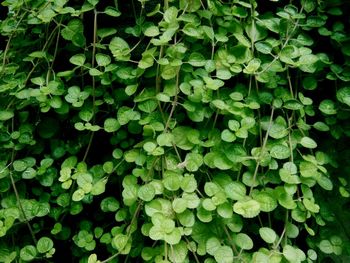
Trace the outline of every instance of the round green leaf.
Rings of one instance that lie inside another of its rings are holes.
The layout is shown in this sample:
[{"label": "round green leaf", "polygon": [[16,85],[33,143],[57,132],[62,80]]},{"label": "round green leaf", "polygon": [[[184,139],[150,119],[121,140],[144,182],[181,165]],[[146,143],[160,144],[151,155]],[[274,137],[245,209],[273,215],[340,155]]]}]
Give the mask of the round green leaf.
[{"label": "round green leaf", "polygon": [[14,117],[14,115],[13,111],[8,110],[4,111],[5,110],[0,110],[0,121],[5,121],[10,119]]},{"label": "round green leaf", "polygon": [[36,246],[38,252],[44,254],[42,253],[46,253],[52,249],[54,244],[52,240],[50,238],[46,237],[43,237],[39,239]]},{"label": "round green leaf", "polygon": [[31,261],[35,258],[37,254],[37,250],[34,246],[30,245],[28,245],[24,247],[20,250],[20,258],[25,261]]},{"label": "round green leaf", "polygon": [[112,197],[107,197],[103,199],[100,204],[101,210],[104,212],[115,212],[119,209],[120,205],[118,200],[116,198]]},{"label": "round green leaf", "polygon": [[192,175],[186,175],[182,178],[181,182],[181,186],[180,184],[181,189],[185,192],[190,193],[194,192],[197,188],[197,182],[194,176]]},{"label": "round green leaf", "polygon": [[181,239],[181,233],[179,229],[180,228],[176,228],[169,234],[165,234],[164,239],[167,243],[171,245],[175,245],[179,243]]},{"label": "round green leaf", "polygon": [[256,200],[260,205],[260,210],[264,212],[270,212],[277,208],[278,205],[277,202],[276,198],[271,194],[266,192],[260,192],[258,193],[253,195],[254,200]]},{"label": "round green leaf", "polygon": [[118,234],[113,238],[112,242],[113,246],[119,251],[121,251],[125,248],[127,244],[129,239],[127,235],[122,234]]},{"label": "round green leaf", "polygon": [[321,102],[319,106],[319,110],[323,113],[327,115],[333,115],[337,113],[336,105],[335,105],[334,101],[327,99]]},{"label": "round green leaf", "polygon": [[289,245],[287,245],[283,247],[283,256],[290,262],[295,262],[295,261],[298,257],[297,258],[297,253],[295,248]]},{"label": "round green leaf", "polygon": [[221,204],[217,207],[217,211],[218,215],[219,215],[224,218],[231,218],[233,216],[233,212],[232,205],[231,205],[227,202],[222,204]]},{"label": "round green leaf", "polygon": [[261,237],[265,242],[270,244],[275,242],[277,238],[277,236],[274,230],[268,227],[263,227],[259,229],[259,233]]},{"label": "round green leaf", "polygon": [[73,56],[68,60],[73,64],[79,66],[83,66],[85,62],[86,58],[84,54],[77,54]]},{"label": "round green leaf", "polygon": [[220,247],[221,249],[221,242],[217,239],[219,238],[213,237],[209,238],[206,242],[206,250],[209,255],[215,255],[215,253]]},{"label": "round green leaf", "polygon": [[163,179],[163,184],[165,188],[171,191],[176,191],[180,188],[181,182],[181,176],[175,173],[172,173],[168,175]]},{"label": "round green leaf", "polygon": [[15,160],[13,163],[13,168],[15,171],[22,172],[27,168],[27,163],[25,161],[21,160]]},{"label": "round green leaf", "polygon": [[233,253],[232,249],[228,246],[223,246],[221,247],[215,251],[214,256],[215,259],[217,263],[232,263],[234,259],[233,257]]},{"label": "round green leaf", "polygon": [[160,34],[159,28],[157,26],[151,25],[152,26],[147,27],[144,31],[145,36],[152,37],[154,37]]},{"label": "round green leaf", "polygon": [[155,194],[155,189],[152,184],[146,184],[142,186],[138,189],[138,197],[142,200],[147,202],[152,200],[154,198]]},{"label": "round green leaf", "polygon": [[106,55],[107,54],[97,53],[96,56],[96,61],[99,66],[104,66],[104,67],[110,64],[111,63],[111,59],[110,56]]},{"label": "round green leaf", "polygon": [[72,196],[72,200],[76,202],[80,201],[85,197],[85,193],[83,189],[78,189],[75,191],[74,192]]},{"label": "round green leaf", "polygon": [[290,157],[290,150],[287,146],[281,145],[276,145],[271,148],[270,153],[271,157],[278,159],[286,159]]},{"label": "round green leaf", "polygon": [[178,213],[183,213],[187,208],[187,201],[181,198],[175,198],[172,203],[173,210],[177,213],[180,214]]},{"label": "round green leaf", "polygon": [[317,147],[317,143],[312,139],[309,137],[306,136],[302,138],[300,142],[300,144],[306,148],[313,149]]},{"label": "round green leaf", "polygon": [[343,103],[347,105],[348,106],[350,106],[350,87],[344,87],[346,88],[342,88],[338,90],[336,95],[338,100]]},{"label": "round green leaf", "polygon": [[235,213],[239,214],[246,218],[252,218],[257,216],[260,212],[260,205],[257,201],[250,199],[246,200],[242,200],[238,201],[233,205],[233,209]]},{"label": "round green leaf", "polygon": [[238,233],[234,238],[234,243],[235,241],[236,245],[245,250],[249,250],[253,248],[253,241],[247,234],[243,233]]}]

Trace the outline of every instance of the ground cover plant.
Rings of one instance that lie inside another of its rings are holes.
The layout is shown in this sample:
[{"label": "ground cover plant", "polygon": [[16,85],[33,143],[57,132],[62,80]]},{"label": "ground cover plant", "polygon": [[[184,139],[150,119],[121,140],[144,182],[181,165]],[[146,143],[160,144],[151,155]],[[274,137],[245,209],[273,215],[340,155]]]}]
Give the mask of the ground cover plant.
[{"label": "ground cover plant", "polygon": [[260,0],[131,0],[127,1],[93,0],[1,0],[0,35],[0,262],[191,262],[220,263],[243,262],[349,262],[350,208],[349,197],[350,67],[349,1],[313,0],[270,1]]}]

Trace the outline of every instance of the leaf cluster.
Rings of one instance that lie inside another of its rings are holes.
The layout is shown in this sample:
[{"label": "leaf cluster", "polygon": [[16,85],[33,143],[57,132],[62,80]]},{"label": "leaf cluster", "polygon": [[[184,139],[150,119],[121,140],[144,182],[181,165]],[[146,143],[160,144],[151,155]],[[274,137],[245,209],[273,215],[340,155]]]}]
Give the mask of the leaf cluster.
[{"label": "leaf cluster", "polygon": [[350,253],[349,211],[349,152],[347,145],[350,134],[350,44],[346,2],[325,0],[272,1],[238,0],[165,0],[161,3],[153,0],[109,1],[28,0],[24,1],[3,0],[1,9],[7,12],[0,25],[0,73],[0,262],[61,261],[71,258],[72,262],[153,262],[160,263],[203,262],[207,263],[258,262],[348,262]]}]

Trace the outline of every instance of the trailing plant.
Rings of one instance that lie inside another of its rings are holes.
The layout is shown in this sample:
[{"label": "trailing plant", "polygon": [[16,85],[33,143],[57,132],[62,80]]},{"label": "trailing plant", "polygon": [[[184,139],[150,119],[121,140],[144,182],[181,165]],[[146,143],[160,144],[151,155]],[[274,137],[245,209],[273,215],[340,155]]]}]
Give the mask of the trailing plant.
[{"label": "trailing plant", "polygon": [[219,262],[345,262],[349,260],[349,152],[347,148],[350,132],[349,122],[350,98],[350,44],[347,12],[350,8],[348,1],[308,0],[293,1],[217,0],[134,0],[128,1],[4,0],[1,7],[0,90],[0,262],[61,261],[71,257],[71,262]]}]

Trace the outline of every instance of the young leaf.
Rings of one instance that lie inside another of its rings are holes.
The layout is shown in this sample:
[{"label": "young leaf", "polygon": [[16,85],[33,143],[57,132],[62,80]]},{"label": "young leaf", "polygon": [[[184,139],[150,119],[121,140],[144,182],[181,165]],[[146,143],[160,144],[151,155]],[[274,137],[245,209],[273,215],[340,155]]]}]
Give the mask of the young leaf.
[{"label": "young leaf", "polygon": [[47,252],[53,248],[54,244],[52,240],[48,237],[43,237],[39,239],[36,245],[37,251],[42,254]]},{"label": "young leaf", "polygon": [[259,233],[261,237],[265,242],[270,244],[275,242],[277,238],[277,236],[274,230],[270,228],[266,227],[263,227],[259,229]]},{"label": "young leaf", "polygon": [[222,246],[215,251],[214,256],[215,259],[217,263],[232,263],[234,259],[233,257],[233,253],[232,249],[228,246]]}]

